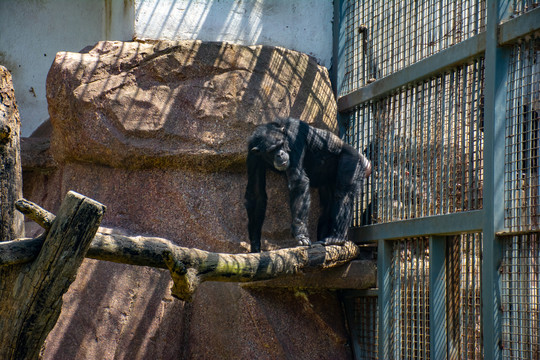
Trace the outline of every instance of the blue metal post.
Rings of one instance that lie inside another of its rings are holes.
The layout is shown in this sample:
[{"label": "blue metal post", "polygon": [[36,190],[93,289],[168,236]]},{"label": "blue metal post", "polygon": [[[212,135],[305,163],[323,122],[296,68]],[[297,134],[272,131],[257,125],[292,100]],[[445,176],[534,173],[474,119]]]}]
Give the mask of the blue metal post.
[{"label": "blue metal post", "polygon": [[446,293],[446,237],[430,237],[429,242],[429,267],[430,277],[429,282],[430,296],[429,300],[430,304],[429,310],[430,330],[430,356],[434,359],[447,359],[447,340]]},{"label": "blue metal post", "polygon": [[339,96],[339,92],[342,87],[345,71],[345,58],[346,34],[344,27],[345,12],[344,7],[345,0],[336,0],[334,3],[334,12],[333,35],[333,53],[332,66],[330,74],[336,96],[336,98]]},{"label": "blue metal post", "polygon": [[495,234],[504,229],[504,169],[505,159],[504,154],[505,134],[506,84],[509,50],[498,46],[498,29],[501,13],[499,6],[506,2],[502,1],[487,1],[487,21],[486,36],[484,105],[485,109],[484,128],[484,200],[483,204],[485,218],[484,225],[482,275],[483,330],[484,360],[501,359],[501,319],[499,275],[499,269],[501,258],[501,245]]},{"label": "blue metal post", "polygon": [[392,256],[392,241],[378,241],[378,260],[377,264],[378,278],[378,287],[379,291],[378,298],[379,313],[378,344],[378,353],[379,359],[388,359],[392,358],[391,353],[392,332],[391,315],[392,309],[391,305],[392,287],[392,276],[391,272]]}]

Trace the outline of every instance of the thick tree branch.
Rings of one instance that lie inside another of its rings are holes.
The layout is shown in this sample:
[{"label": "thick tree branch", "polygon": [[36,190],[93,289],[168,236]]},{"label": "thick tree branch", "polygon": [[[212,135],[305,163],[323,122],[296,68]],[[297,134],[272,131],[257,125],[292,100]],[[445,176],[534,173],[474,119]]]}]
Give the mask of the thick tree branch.
[{"label": "thick tree branch", "polygon": [[55,215],[40,207],[32,202],[25,199],[20,199],[15,202],[16,209],[29,218],[48,231],[52,225],[55,218]]},{"label": "thick tree branch", "polygon": [[[345,264],[358,256],[360,248],[350,241],[342,246],[324,246],[320,245],[291,248],[260,253],[236,254],[215,253],[192,248],[181,247],[166,239],[154,237],[133,237],[115,234],[105,234],[97,232],[86,255],[90,258],[127,264],[169,269],[174,282],[172,290],[173,295],[183,300],[189,300],[200,282],[208,281],[253,282],[318,269],[325,269]],[[47,230],[55,216],[27,200],[16,202],[17,207]],[[5,244],[0,246],[0,265],[5,265],[9,263],[30,261],[32,255],[27,247],[25,254],[11,251],[16,244]],[[19,249],[23,241],[30,247],[36,248],[40,245],[37,238],[17,241]]]},{"label": "thick tree branch", "polygon": [[220,281],[247,282],[265,280],[286,275],[293,275],[306,270],[325,269],[341,265],[352,260],[358,256],[359,248],[351,241],[342,246],[328,246],[316,245],[312,247],[305,246],[278,250],[260,253],[242,254],[231,254],[211,253],[195,249],[191,249],[175,246],[164,252],[163,256],[171,274],[174,284],[171,291],[174,296],[182,300],[189,300],[200,282],[207,281]]}]

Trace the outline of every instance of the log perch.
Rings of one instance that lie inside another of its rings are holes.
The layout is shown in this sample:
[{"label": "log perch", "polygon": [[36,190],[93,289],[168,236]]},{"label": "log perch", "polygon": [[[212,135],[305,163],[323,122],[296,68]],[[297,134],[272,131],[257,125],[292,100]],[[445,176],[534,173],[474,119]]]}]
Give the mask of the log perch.
[{"label": "log perch", "polygon": [[[207,281],[249,282],[266,280],[284,276],[297,274],[318,269],[326,269],[342,265],[356,258],[360,251],[358,246],[351,242],[341,246],[335,245],[330,246],[316,245],[283,249],[259,253],[239,254],[230,254],[210,252],[193,248],[181,247],[166,239],[155,237],[133,237],[115,234],[105,234],[97,232],[86,255],[90,258],[127,264],[168,269],[174,282],[171,292],[176,297],[182,300],[190,300],[199,283]],[[53,214],[26,200],[16,202],[16,207],[47,230],[54,218]],[[0,266],[10,263],[32,261],[31,255],[28,250],[24,256],[3,250],[2,246],[8,248],[6,244],[0,246]],[[38,246],[38,239],[18,240],[18,247],[22,240],[34,247]]]},{"label": "log perch", "polygon": [[360,250],[353,242],[347,242],[342,246],[325,246],[318,244],[311,247],[305,246],[258,253],[242,254],[231,254],[211,253],[204,251],[173,246],[170,251],[164,251],[163,257],[172,277],[174,284],[171,290],[172,295],[182,300],[190,300],[198,285],[204,281],[219,281],[248,282],[266,280],[287,275],[293,275],[305,270],[325,269],[345,264],[358,256]]}]

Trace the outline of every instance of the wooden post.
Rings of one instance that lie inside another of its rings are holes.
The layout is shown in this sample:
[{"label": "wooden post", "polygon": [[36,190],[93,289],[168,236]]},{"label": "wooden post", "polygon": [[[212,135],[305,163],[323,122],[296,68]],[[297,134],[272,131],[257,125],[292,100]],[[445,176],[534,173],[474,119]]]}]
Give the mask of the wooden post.
[{"label": "wooden post", "polygon": [[10,73],[0,65],[0,244],[13,244],[14,248],[26,253],[30,250],[38,250],[37,258],[31,263],[6,266],[0,268],[0,359],[37,359],[42,345],[58,318],[62,304],[62,297],[72,283],[101,222],[105,207],[98,203],[81,195],[72,192],[68,193],[55,220],[49,219],[46,238],[34,243],[37,247],[20,246],[24,243],[16,240],[24,236],[24,224],[22,214],[16,211],[15,202],[22,197],[22,176],[20,154],[20,122]]},{"label": "wooden post", "polygon": [[[22,196],[22,176],[20,156],[20,122],[11,75],[5,67],[0,66],[0,244],[11,241],[24,236],[23,219],[22,215],[15,211],[15,201]],[[11,295],[8,288],[15,280],[19,272],[25,265],[15,265],[0,268],[0,308],[11,301]],[[0,324],[0,335],[11,330],[10,324],[6,323],[5,327]],[[2,356],[4,345],[0,338],[0,358],[10,359]]]},{"label": "wooden post", "polygon": [[0,66],[0,190],[0,242],[12,240],[22,237],[24,235],[22,215],[15,211],[15,201],[22,197],[22,175],[20,155],[20,123],[19,114],[15,98],[11,75],[4,66]]},{"label": "wooden post", "polygon": [[62,302],[62,296],[67,290],[75,278],[78,269],[96,233],[105,210],[104,206],[92,200],[74,192],[69,192],[66,196],[56,218],[53,222],[37,258],[30,264],[24,267],[13,284],[6,284],[4,291],[11,293],[9,301],[0,304],[0,359],[36,359],[43,343],[56,322],[60,313]]}]

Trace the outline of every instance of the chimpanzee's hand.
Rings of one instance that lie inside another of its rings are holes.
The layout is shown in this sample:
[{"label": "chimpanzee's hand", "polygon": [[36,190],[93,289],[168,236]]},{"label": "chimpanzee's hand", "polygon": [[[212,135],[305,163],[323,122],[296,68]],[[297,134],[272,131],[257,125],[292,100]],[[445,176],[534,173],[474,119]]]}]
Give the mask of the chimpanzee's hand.
[{"label": "chimpanzee's hand", "polygon": [[296,237],[297,243],[298,241],[299,246],[307,246],[311,245],[311,242],[308,236],[304,235],[299,235]]}]

